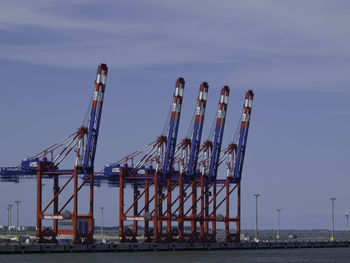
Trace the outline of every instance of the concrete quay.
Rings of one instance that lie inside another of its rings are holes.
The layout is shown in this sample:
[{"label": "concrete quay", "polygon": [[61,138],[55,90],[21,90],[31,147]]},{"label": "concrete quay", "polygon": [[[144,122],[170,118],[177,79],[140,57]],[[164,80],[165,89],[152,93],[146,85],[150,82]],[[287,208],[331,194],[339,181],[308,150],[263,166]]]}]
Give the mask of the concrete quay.
[{"label": "concrete quay", "polygon": [[97,252],[126,252],[149,251],[165,251],[188,250],[217,250],[240,249],[286,249],[309,248],[325,248],[350,247],[350,241],[346,240],[328,241],[308,240],[310,241],[283,241],[257,242],[250,242],[228,243],[223,242],[213,243],[112,243],[102,244],[98,243],[94,244],[0,244],[0,254],[12,254],[47,253],[74,253]]}]

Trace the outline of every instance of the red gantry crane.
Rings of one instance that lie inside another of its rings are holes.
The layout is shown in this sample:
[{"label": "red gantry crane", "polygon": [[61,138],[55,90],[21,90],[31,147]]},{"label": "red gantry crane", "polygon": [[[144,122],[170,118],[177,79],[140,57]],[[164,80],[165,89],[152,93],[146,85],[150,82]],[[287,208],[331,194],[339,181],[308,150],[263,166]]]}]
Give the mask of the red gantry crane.
[{"label": "red gantry crane", "polygon": [[[217,223],[224,223],[225,229],[225,241],[230,242],[240,241],[240,177],[234,177],[234,171],[238,164],[242,164],[249,126],[245,124],[243,132],[238,139],[242,142],[242,150],[239,154],[237,142],[230,143],[228,147],[221,150],[229,96],[229,87],[225,86],[221,89],[218,109],[213,137],[213,141],[207,140],[200,146],[207,100],[208,84],[204,81],[200,87],[191,139],[187,136],[176,146],[176,141],[179,124],[183,94],[184,80],[180,78],[176,83],[168,131],[168,136],[162,135],[142,149],[135,152],[108,166],[96,176],[100,180],[119,187],[119,236],[121,242],[137,242],[141,234],[139,227],[142,222],[145,242],[216,242],[217,238],[216,233]],[[129,203],[124,190],[127,185],[133,186],[133,199]],[[226,175],[223,179],[218,177],[219,166],[226,163],[227,169]],[[250,108],[247,113],[250,117],[253,93],[249,90]],[[226,207],[225,215],[219,214],[220,207]],[[242,158],[237,159],[240,153]],[[133,225],[128,226],[127,221]]]},{"label": "red gantry crane", "polygon": [[[93,217],[94,173],[94,162],[103,104],[108,68],[106,64],[100,64],[98,68],[88,122],[66,138],[45,149],[35,156],[22,161],[21,165],[14,167],[6,167],[1,169],[1,176],[3,181],[17,181],[22,178],[36,178],[37,182],[37,211],[36,230],[37,242],[42,243],[48,240],[51,242],[57,242],[56,235],[63,234],[69,234],[73,236],[73,243],[79,243],[84,242],[89,243],[93,243],[93,233],[94,221]],[[89,185],[90,191],[88,202],[89,210],[88,214],[83,214],[79,213],[78,204],[79,192],[84,185]],[[53,196],[47,203],[43,204],[43,179],[53,179]],[[74,154],[75,161],[72,169],[61,169],[60,165],[68,156]],[[73,192],[70,197],[62,202],[62,193],[69,185],[73,185]],[[67,221],[71,221],[72,229],[59,229],[58,222],[62,220]],[[52,221],[52,226],[48,228],[43,227],[43,220],[48,221]],[[66,209],[69,204],[74,207],[72,212]],[[51,160],[46,159],[48,154],[51,155]],[[61,186],[60,179],[66,180]],[[54,158],[54,151],[59,152]],[[79,185],[79,180],[82,181]]]},{"label": "red gantry crane", "polygon": [[[93,243],[93,204],[94,186],[106,183],[110,186],[119,188],[119,237],[121,242],[138,242],[143,232],[144,242],[217,242],[217,224],[223,224],[225,228],[225,242],[236,242],[240,240],[241,204],[241,179],[250,123],[254,93],[250,89],[246,94],[238,132],[231,143],[222,150],[224,130],[227,114],[230,89],[225,85],[221,90],[213,135],[201,144],[209,86],[205,81],[200,85],[191,135],[186,137],[177,145],[177,141],[185,83],[184,78],[178,78],[175,85],[167,130],[167,135],[162,134],[144,147],[107,166],[101,171],[94,174],[94,163],[108,69],[106,64],[99,64],[88,122],[72,134],[34,156],[22,161],[17,167],[1,167],[1,180],[15,182],[23,178],[37,178],[37,232],[38,242],[57,242],[57,234],[72,234],[74,243]],[[84,185],[89,187],[89,214],[79,214],[78,203],[78,194]],[[53,179],[53,196],[43,207],[43,179]],[[60,169],[61,162],[70,154],[74,154],[74,169]],[[62,202],[62,193],[73,183],[73,193]],[[72,221],[72,229],[59,229],[59,221]],[[52,227],[48,229],[43,227],[43,220],[52,221]],[[128,197],[126,189],[127,185],[132,187],[132,197]],[[220,176],[220,168],[226,164],[225,176]],[[73,206],[73,211],[66,210],[69,205]],[[54,157],[56,151],[60,152]],[[47,156],[51,156],[50,162]],[[61,180],[65,180],[62,185]]]}]

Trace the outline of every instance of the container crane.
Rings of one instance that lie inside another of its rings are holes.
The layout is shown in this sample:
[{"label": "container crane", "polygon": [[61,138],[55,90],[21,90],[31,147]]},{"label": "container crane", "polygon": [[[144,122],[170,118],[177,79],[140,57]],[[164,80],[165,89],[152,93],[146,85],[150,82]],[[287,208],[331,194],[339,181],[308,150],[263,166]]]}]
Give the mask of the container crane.
[{"label": "container crane", "polygon": [[[49,237],[49,242],[57,242],[56,238],[58,234],[68,234],[73,235],[73,243],[79,243],[84,242],[89,243],[93,243],[93,207],[94,173],[94,161],[101,118],[108,68],[106,64],[101,63],[98,67],[88,124],[79,127],[77,131],[60,141],[47,148],[34,156],[22,161],[19,166],[1,168],[1,176],[3,180],[19,180],[25,178],[36,178],[37,182],[37,211],[36,230],[37,242],[41,243],[47,242]],[[90,185],[90,190],[89,211],[87,215],[78,214],[78,193],[84,185]],[[42,179],[53,179],[53,197],[43,209],[43,187]],[[62,192],[73,179],[74,192],[63,205],[59,209],[59,198]],[[71,153],[75,154],[75,161],[73,169],[61,169],[60,165]],[[59,229],[58,224],[60,220],[72,220],[72,230]],[[53,225],[50,229],[43,228],[43,220],[52,221]],[[59,184],[59,178],[67,178],[66,182],[61,186]],[[73,212],[64,209],[70,204],[73,208]],[[83,183],[79,185],[78,181],[80,175],[83,179]],[[52,213],[47,212],[49,207],[53,208]],[[51,156],[51,160],[46,159],[49,153]],[[60,152],[54,157],[54,151]]]}]

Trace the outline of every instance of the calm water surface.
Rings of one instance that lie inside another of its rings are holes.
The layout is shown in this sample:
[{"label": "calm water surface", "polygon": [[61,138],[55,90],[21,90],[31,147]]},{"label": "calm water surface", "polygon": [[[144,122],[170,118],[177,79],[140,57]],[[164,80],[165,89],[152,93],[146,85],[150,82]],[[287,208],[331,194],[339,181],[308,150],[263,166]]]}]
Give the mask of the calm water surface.
[{"label": "calm water surface", "polygon": [[76,262],[80,263],[107,262],[111,263],[118,262],[124,262],[128,263],[139,262],[145,263],[149,262],[156,263],[168,263],[179,262],[183,263],[216,262],[222,263],[231,262],[249,263],[258,262],[264,263],[283,262],[290,262],[295,263],[308,262],[327,263],[331,262],[340,263],[350,263],[350,248],[320,248],[316,249],[283,249],[249,250],[213,251],[193,251],[155,252],[139,252],[133,253],[127,252],[111,253],[95,253],[53,254],[35,254],[13,255],[0,255],[0,262],[12,263],[19,262],[31,262],[39,263],[43,262],[58,263],[63,263]]}]

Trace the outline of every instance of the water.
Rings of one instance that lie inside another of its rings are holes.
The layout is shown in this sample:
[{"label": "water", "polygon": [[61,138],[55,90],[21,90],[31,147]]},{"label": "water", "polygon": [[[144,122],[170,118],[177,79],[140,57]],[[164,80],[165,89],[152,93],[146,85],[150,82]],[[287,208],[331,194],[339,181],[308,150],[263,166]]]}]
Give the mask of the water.
[{"label": "water", "polygon": [[137,252],[133,253],[127,252],[94,253],[52,254],[33,254],[11,255],[0,255],[0,262],[13,263],[19,262],[38,263],[50,262],[51,263],[66,263],[73,262],[84,263],[107,262],[111,263],[118,262],[124,262],[128,263],[139,262],[146,263],[150,262],[155,263],[173,263],[177,262],[186,263],[188,262],[193,263],[216,263],[214,262],[223,263],[229,262],[250,263],[256,262],[263,263],[285,262],[298,263],[307,263],[311,262],[324,263],[328,263],[332,262],[339,263],[350,263],[350,248],[309,248],[307,249],[275,249],[253,250],[200,251],[181,251]]}]

